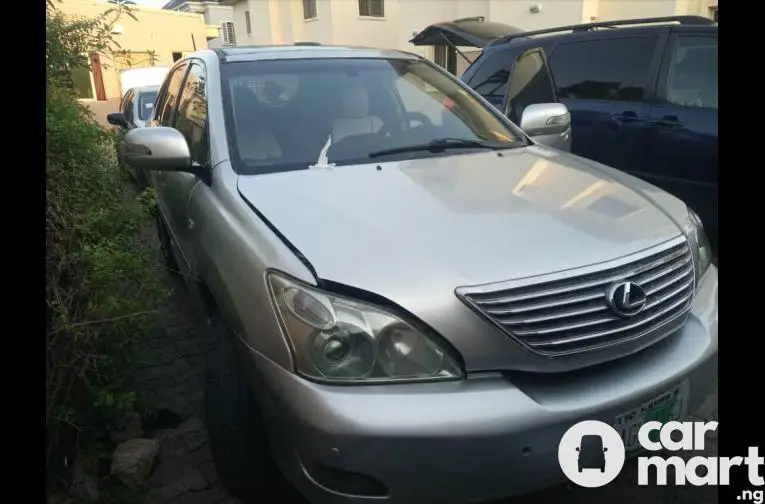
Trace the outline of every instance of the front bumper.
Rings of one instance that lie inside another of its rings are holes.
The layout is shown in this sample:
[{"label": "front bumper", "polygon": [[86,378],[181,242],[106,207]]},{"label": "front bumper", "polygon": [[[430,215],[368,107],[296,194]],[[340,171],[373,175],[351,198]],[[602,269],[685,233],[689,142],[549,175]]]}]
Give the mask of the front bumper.
[{"label": "front bumper", "polygon": [[[566,430],[577,421],[593,419],[610,423],[619,414],[684,381],[689,381],[689,413],[696,412],[717,377],[717,300],[718,292],[717,269],[712,266],[700,284],[691,315],[682,330],[638,354],[614,362],[557,376],[504,376],[498,373],[472,376],[461,382],[364,386],[327,386],[303,380],[258,354],[252,354],[258,373],[256,385],[275,454],[284,472],[312,502],[329,504],[373,502],[425,504],[451,502],[473,502],[528,492],[561,482],[564,477],[557,460],[558,443]],[[364,475],[384,484],[385,496],[373,497],[328,489],[310,470],[317,464]]]}]

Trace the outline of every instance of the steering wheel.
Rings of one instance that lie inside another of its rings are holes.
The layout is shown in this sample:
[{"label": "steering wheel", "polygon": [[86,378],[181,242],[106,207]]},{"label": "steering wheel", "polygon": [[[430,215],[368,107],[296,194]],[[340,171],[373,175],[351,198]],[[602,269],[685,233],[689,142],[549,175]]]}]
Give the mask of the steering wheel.
[{"label": "steering wheel", "polygon": [[[386,136],[392,134],[395,127],[399,127],[404,125],[408,125],[413,122],[418,122],[424,125],[432,126],[433,124],[430,118],[425,114],[418,112],[405,112],[404,114],[385,123],[377,133]],[[403,127],[398,130],[403,133]]]}]

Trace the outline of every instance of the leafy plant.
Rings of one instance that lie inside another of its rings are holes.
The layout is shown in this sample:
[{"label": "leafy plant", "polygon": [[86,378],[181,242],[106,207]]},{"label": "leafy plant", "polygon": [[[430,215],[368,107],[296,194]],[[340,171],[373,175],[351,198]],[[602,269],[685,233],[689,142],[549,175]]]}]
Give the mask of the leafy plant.
[{"label": "leafy plant", "polygon": [[46,55],[48,84],[46,116],[46,192],[48,204],[46,212],[46,460],[49,494],[65,496],[67,487],[53,487],[56,482],[65,481],[74,461],[92,459],[108,442],[108,431],[119,424],[137,408],[137,399],[126,380],[140,341],[154,322],[155,308],[167,291],[162,279],[156,246],[141,239],[140,232],[148,225],[155,198],[151,191],[137,195],[120,169],[115,152],[115,135],[101,127],[75,98],[72,71],[89,65],[87,54],[107,54],[119,49],[111,38],[111,27],[125,8],[120,5],[93,19],[65,17],[48,0]]}]

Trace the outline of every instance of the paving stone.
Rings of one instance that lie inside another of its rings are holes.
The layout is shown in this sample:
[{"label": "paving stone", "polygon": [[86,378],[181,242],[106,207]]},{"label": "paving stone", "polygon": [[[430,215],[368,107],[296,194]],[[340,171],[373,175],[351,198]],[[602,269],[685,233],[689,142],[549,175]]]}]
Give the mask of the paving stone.
[{"label": "paving stone", "polygon": [[199,492],[192,492],[182,495],[180,499],[183,504],[216,504],[229,498],[231,498],[222,486],[215,486],[217,487],[207,489]]},{"label": "paving stone", "polygon": [[201,463],[197,466],[203,476],[210,486],[217,484],[219,480],[215,467],[213,460],[209,460]]}]

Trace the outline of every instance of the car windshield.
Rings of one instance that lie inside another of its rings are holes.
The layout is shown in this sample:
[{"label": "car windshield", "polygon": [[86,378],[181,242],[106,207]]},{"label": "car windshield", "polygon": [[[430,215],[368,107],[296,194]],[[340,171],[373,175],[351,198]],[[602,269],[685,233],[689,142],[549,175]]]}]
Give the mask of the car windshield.
[{"label": "car windshield", "polygon": [[141,120],[145,121],[149,119],[153,110],[154,105],[157,95],[157,91],[144,91],[139,94],[137,106],[138,110],[138,115]]},{"label": "car windshield", "polygon": [[223,65],[224,101],[233,161],[238,172],[250,174],[306,168],[322,164],[347,165],[459,154],[487,149],[509,148],[524,145],[522,137],[511,129],[498,112],[489,109],[461,87],[455,79],[426,62],[406,59],[365,59],[361,58],[317,59],[230,62]]},{"label": "car windshield", "polygon": [[601,450],[602,446],[602,438],[597,435],[586,435],[581,438],[581,446],[583,450]]}]

